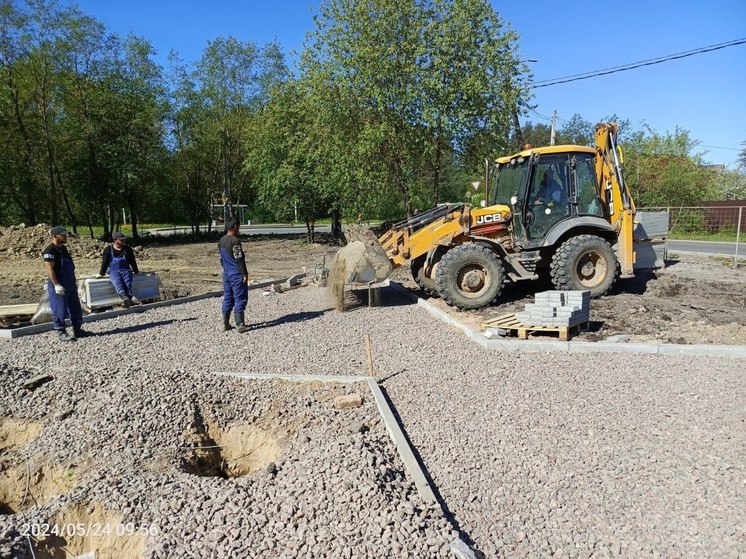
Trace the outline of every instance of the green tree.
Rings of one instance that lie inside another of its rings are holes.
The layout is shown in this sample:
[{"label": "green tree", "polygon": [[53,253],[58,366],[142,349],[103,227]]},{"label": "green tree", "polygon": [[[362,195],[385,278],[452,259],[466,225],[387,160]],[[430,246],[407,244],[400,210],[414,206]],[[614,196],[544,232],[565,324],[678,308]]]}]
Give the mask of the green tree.
[{"label": "green tree", "polygon": [[[331,89],[339,104],[334,110],[350,123],[350,141],[343,143],[344,149],[355,155],[357,170],[344,173],[350,180],[343,188],[352,192],[343,198],[356,201],[367,211],[383,212],[392,193],[396,194],[402,207],[411,215],[414,199],[439,200],[446,161],[474,161],[476,149],[495,149],[506,135],[509,123],[507,108],[514,105],[521,82],[513,77],[520,65],[514,55],[515,35],[504,26],[487,2],[476,0],[440,1],[413,1],[377,0],[363,3],[350,0],[329,0],[322,3],[302,59],[302,76],[317,97]],[[430,186],[424,184],[423,171],[429,168]],[[348,157],[337,157],[340,162],[348,161]],[[455,152],[458,158],[450,158],[449,152]]]},{"label": "green tree", "polygon": [[595,125],[589,121],[583,118],[580,114],[576,113],[568,121],[564,122],[557,132],[556,139],[556,144],[572,144],[584,146],[590,146],[594,144]]},{"label": "green tree", "polygon": [[211,201],[217,192],[222,192],[222,199],[227,214],[232,214],[232,205],[250,201],[253,194],[250,178],[244,171],[246,153],[243,139],[252,118],[268,99],[270,87],[288,78],[284,56],[278,44],[271,43],[262,48],[250,42],[242,42],[232,37],[210,41],[196,65],[193,79],[204,106],[202,114],[207,120],[204,148],[210,146],[213,151],[209,155],[219,166],[219,173],[209,186]]},{"label": "green tree", "polygon": [[673,132],[659,133],[645,126],[623,145],[625,160],[625,177],[639,206],[697,206],[704,200],[712,199],[718,196],[714,172],[703,167],[703,155],[695,151],[698,144],[691,136],[689,131],[677,127]]}]

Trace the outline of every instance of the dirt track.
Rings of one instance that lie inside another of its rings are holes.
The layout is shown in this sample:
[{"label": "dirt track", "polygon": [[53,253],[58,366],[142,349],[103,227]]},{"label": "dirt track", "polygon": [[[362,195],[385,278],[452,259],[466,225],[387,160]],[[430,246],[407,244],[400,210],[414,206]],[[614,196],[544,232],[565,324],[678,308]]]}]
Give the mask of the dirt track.
[{"label": "dirt track", "polygon": [[[708,259],[680,254],[657,274],[643,274],[634,279],[618,281],[608,296],[592,301],[590,329],[576,338],[590,341],[604,339],[615,334],[629,335],[632,342],[746,344],[746,265],[735,269],[721,259]],[[169,297],[180,297],[221,289],[220,267],[214,242],[154,245],[137,248],[138,260],[142,271],[156,271],[161,277],[165,294]],[[339,245],[322,238],[323,243],[309,245],[303,237],[264,236],[244,239],[251,281],[282,277],[300,272],[304,266],[312,276],[315,265],[325,260],[328,266]],[[40,253],[47,239],[33,228],[27,228],[22,236],[17,231],[14,243],[6,228],[0,239],[0,305],[38,302],[44,280]],[[499,305],[480,311],[457,311],[436,298],[433,302],[463,322],[477,329],[483,320],[523,309],[524,304],[531,302],[535,291],[552,288],[549,284],[526,283],[505,286]],[[101,243],[87,239],[70,239],[70,248],[75,257],[78,276],[98,272]],[[418,289],[406,268],[395,271],[393,278],[413,290]]]}]

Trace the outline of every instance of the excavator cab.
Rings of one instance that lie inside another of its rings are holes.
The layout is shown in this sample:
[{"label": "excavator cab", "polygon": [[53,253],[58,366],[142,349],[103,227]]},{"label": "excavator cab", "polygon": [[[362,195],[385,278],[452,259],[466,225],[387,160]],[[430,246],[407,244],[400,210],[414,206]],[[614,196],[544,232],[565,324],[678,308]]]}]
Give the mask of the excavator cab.
[{"label": "excavator cab", "polygon": [[534,249],[542,246],[547,236],[554,227],[572,218],[587,216],[593,216],[604,219],[605,215],[594,170],[595,154],[591,149],[577,146],[580,151],[571,151],[576,146],[561,146],[563,150],[569,151],[527,154],[500,161],[491,174],[490,204],[509,204],[513,210],[513,225],[514,243],[524,249]]}]

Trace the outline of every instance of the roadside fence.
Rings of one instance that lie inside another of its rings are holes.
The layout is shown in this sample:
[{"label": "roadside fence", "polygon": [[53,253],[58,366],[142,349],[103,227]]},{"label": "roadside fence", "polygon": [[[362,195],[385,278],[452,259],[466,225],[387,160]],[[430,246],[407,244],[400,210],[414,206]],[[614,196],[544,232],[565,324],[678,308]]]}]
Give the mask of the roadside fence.
[{"label": "roadside fence", "polygon": [[655,207],[637,208],[642,211],[667,211],[669,216],[669,240],[682,240],[721,243],[727,245],[727,255],[733,257],[733,264],[737,264],[739,258],[744,258],[743,235],[746,224],[746,206],[742,200],[717,202],[711,205],[692,207]]}]

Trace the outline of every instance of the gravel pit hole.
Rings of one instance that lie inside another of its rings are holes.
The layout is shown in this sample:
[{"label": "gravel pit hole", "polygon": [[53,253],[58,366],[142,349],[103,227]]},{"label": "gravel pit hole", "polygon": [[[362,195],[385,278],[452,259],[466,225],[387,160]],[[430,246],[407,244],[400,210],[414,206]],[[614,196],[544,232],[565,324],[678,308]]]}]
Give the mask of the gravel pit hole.
[{"label": "gravel pit hole", "polygon": [[206,424],[199,409],[195,409],[194,420],[189,430],[185,431],[184,435],[190,446],[182,460],[181,468],[184,472],[205,477],[219,477],[225,479],[246,476],[261,470],[278,459],[282,451],[280,440],[284,437],[272,433],[252,424],[235,424],[226,430],[221,430],[213,424]]},{"label": "gravel pit hole", "polygon": [[24,462],[10,467],[6,462],[0,462],[0,515],[8,515],[17,513],[47,502],[72,490],[76,484],[75,472],[69,469],[47,465],[37,465],[31,460],[28,465]]},{"label": "gravel pit hole", "polygon": [[[92,505],[79,504],[64,508],[49,524],[60,527],[60,534],[36,539],[36,559],[67,559],[94,552],[96,559],[137,559],[143,556],[147,541],[136,524],[125,523],[123,519],[100,504],[96,503]],[[79,536],[74,529],[78,526],[86,527],[85,534]]]},{"label": "gravel pit hole", "polygon": [[2,417],[0,420],[0,454],[13,447],[24,445],[36,437],[41,432],[41,424],[29,420],[17,419],[10,417]]}]

